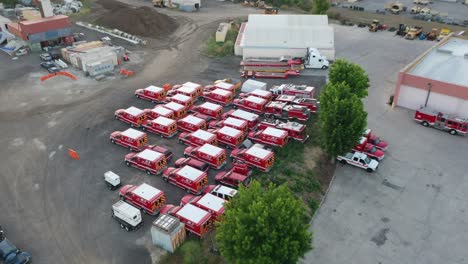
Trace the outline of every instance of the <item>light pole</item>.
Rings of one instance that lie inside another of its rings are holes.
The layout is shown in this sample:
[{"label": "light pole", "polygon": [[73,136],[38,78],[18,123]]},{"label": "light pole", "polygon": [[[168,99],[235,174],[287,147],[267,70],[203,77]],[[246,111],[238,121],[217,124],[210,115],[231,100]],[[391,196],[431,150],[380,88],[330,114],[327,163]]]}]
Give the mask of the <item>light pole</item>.
[{"label": "light pole", "polygon": [[431,91],[432,85],[432,83],[427,83],[428,89],[428,91],[425,103],[425,107],[427,107],[427,105]]}]

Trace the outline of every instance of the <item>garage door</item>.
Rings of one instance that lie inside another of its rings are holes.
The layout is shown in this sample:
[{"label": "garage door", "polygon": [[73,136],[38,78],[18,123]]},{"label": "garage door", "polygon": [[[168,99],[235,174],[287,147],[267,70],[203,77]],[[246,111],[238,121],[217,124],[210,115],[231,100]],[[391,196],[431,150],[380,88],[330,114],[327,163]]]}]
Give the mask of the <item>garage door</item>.
[{"label": "garage door", "polygon": [[403,107],[415,110],[416,109],[418,109],[425,104],[425,102],[427,95],[427,91],[421,89],[415,88],[409,86],[401,85],[397,105]]}]

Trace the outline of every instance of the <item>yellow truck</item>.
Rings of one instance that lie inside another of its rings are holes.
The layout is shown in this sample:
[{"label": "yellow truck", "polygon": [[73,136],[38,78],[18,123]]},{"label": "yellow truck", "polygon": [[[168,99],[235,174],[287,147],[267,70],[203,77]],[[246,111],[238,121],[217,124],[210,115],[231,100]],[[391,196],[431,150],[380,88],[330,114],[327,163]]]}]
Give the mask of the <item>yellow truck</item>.
[{"label": "yellow truck", "polygon": [[438,37],[437,36],[437,41],[441,41],[443,39],[451,33],[451,30],[449,29],[444,28],[442,29],[441,30]]}]

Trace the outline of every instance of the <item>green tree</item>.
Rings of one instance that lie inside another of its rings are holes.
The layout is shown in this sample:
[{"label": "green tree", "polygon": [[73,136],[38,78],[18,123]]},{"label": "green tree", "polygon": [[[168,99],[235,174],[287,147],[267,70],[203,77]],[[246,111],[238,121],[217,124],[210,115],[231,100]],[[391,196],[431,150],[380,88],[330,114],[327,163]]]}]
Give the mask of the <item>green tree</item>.
[{"label": "green tree", "polygon": [[277,187],[270,185],[266,190],[261,187],[260,183],[254,181],[248,189],[241,186],[236,198],[226,205],[224,218],[218,227],[216,236],[221,253],[229,262],[241,264],[245,263],[252,264],[271,264],[296,263],[311,247],[312,234],[308,230],[309,222],[305,214],[305,206],[303,202],[295,197],[285,185]]},{"label": "green tree", "polygon": [[345,82],[339,83],[335,83],[329,82],[320,95],[320,108],[319,116],[320,122],[319,126],[320,130],[320,136],[323,149],[332,157],[343,154],[351,150],[357,143],[362,135],[367,124],[367,114],[364,110],[363,104],[361,100]]},{"label": "green tree", "polygon": [[328,9],[330,8],[330,5],[329,0],[313,0],[313,13],[316,14],[326,14]]},{"label": "green tree", "polygon": [[19,2],[16,0],[0,0],[0,3],[3,3],[6,8],[11,8],[15,7],[15,5]]},{"label": "green tree", "polygon": [[368,75],[366,73],[359,65],[352,63],[342,59],[337,59],[332,65],[329,72],[329,81],[332,83],[338,83],[345,82],[351,88],[352,92],[356,94],[359,98],[363,98],[368,95],[369,81]]}]

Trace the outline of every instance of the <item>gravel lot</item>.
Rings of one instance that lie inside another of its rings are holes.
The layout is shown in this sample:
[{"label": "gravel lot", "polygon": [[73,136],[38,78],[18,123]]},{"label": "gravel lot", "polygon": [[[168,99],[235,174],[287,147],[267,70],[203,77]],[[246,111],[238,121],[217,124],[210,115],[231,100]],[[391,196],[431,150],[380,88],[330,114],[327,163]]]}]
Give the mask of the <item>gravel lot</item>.
[{"label": "gravel lot", "polygon": [[346,58],[363,66],[370,76],[371,86],[366,103],[369,127],[373,128],[376,134],[389,141],[390,147],[376,173],[369,174],[355,167],[338,165],[335,175],[335,180],[323,205],[318,212],[311,228],[314,233],[314,251],[310,252],[301,263],[357,263],[361,264],[374,263],[468,263],[468,254],[464,246],[468,241],[467,183],[465,179],[466,163],[463,158],[468,154],[468,143],[466,138],[423,127],[412,121],[414,112],[399,108],[391,109],[386,103],[394,88],[398,70],[428,48],[432,43],[425,41],[405,41],[388,32],[380,32],[376,35],[356,28],[336,27],[337,56]]}]

